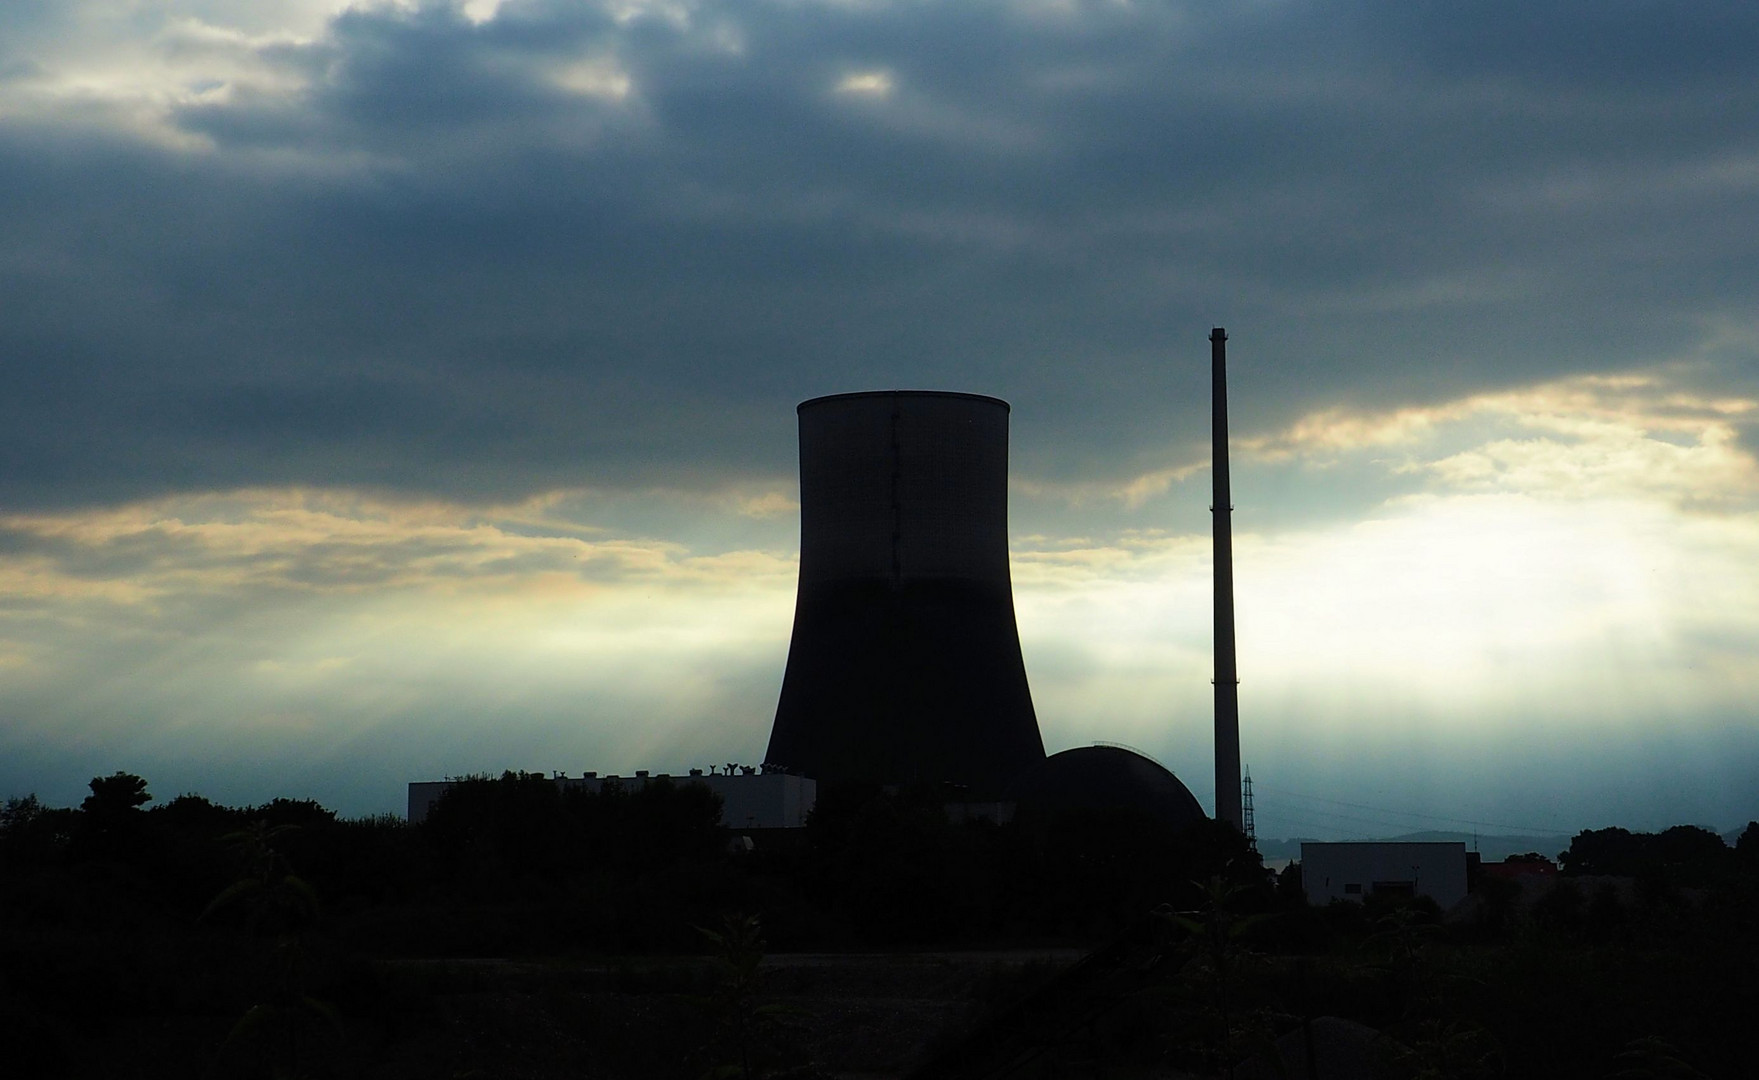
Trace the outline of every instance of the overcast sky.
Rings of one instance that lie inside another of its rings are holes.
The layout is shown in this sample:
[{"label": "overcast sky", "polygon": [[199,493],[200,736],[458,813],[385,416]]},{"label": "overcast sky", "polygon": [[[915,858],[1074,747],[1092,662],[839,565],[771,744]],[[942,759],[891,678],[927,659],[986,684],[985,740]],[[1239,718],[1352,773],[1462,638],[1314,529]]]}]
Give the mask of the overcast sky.
[{"label": "overcast sky", "polygon": [[1230,332],[1243,742],[1264,835],[1355,836],[1482,822],[1490,832],[1742,824],[1759,813],[1759,14],[1752,3],[887,2],[15,0],[0,7],[0,793],[76,804],[93,774],[132,770],[162,799],[189,790],[232,803],[312,796],[348,814],[402,809],[406,781],[501,768],[659,770],[761,758],[786,657],[798,546],[795,403],[818,394],[895,387],[973,391],[1012,402],[1012,567],[1025,657],[1048,748],[1123,741],[1159,758],[1210,803],[1208,331]]}]

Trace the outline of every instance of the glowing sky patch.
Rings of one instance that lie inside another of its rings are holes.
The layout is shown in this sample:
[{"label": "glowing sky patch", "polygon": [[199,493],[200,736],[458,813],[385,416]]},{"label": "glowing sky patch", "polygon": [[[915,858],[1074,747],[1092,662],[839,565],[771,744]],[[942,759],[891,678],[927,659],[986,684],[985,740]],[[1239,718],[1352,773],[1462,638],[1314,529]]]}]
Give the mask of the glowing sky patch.
[{"label": "glowing sky patch", "polygon": [[621,101],[629,96],[633,84],[629,74],[617,66],[613,61],[600,59],[583,61],[564,68],[556,76],[557,85],[570,92],[611,101]]},{"label": "glowing sky patch", "polygon": [[858,97],[883,98],[890,96],[894,88],[893,77],[890,72],[882,71],[849,72],[836,83],[836,93]]}]

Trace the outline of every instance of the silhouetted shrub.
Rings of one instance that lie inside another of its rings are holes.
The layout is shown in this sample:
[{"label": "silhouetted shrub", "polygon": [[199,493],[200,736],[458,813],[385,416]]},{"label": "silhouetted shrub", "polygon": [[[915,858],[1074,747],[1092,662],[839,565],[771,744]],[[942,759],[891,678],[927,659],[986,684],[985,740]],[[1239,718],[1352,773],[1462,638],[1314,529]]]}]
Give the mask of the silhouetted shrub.
[{"label": "silhouetted shrub", "polygon": [[1573,837],[1570,848],[1558,856],[1565,874],[1612,875],[1640,878],[1657,876],[1675,884],[1702,885],[1725,880],[1735,866],[1731,851],[1717,834],[1696,826],[1680,825],[1656,834],[1630,832],[1620,827],[1584,831]]},{"label": "silhouetted shrub", "polygon": [[1583,929],[1586,900],[1580,888],[1568,878],[1555,881],[1532,905],[1532,915],[1537,926],[1544,932],[1559,935],[1574,935]]}]

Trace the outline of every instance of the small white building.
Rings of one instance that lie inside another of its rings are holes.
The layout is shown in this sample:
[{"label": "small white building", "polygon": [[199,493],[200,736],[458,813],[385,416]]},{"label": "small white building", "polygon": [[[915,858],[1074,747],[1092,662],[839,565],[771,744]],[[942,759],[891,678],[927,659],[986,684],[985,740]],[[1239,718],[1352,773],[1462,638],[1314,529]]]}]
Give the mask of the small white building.
[{"label": "small white building", "polygon": [[1429,897],[1445,911],[1467,896],[1466,850],[1464,842],[1398,842],[1366,841],[1329,843],[1305,842],[1301,845],[1301,878],[1308,902],[1321,906],[1336,900],[1361,901],[1373,894]]},{"label": "small white building", "polygon": [[[722,797],[721,825],[734,829],[795,828],[803,826],[816,801],[816,780],[773,771],[763,772],[754,769],[704,775],[698,769],[683,777],[639,771],[631,778],[589,772],[580,777],[555,776],[554,781],[563,790],[582,789],[598,794],[606,785],[619,785],[631,791],[653,782],[666,781],[676,784],[702,784]],[[454,781],[412,782],[408,785],[408,821],[419,824]]]}]

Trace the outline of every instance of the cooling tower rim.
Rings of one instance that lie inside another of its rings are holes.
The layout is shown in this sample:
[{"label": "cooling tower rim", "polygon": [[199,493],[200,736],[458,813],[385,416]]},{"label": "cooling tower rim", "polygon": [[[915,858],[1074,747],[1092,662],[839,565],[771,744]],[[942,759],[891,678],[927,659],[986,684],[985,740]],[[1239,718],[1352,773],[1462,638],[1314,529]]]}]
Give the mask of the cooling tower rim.
[{"label": "cooling tower rim", "polygon": [[1011,406],[1007,401],[992,396],[965,392],[930,390],[907,390],[899,389],[850,392],[821,396],[802,401],[795,407],[798,413],[810,407],[833,402],[869,398],[932,398],[957,399],[998,405],[1005,411],[1011,412]]}]

